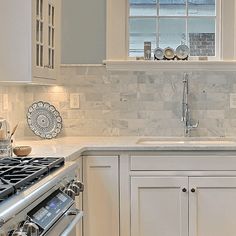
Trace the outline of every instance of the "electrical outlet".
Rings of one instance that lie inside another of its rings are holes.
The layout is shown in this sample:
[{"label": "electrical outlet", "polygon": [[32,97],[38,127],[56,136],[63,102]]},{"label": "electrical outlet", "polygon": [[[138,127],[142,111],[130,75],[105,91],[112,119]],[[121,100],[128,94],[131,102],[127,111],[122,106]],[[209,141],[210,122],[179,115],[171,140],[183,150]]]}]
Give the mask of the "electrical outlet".
[{"label": "electrical outlet", "polygon": [[75,109],[79,109],[80,107],[80,95],[77,93],[71,93],[70,96],[70,108]]},{"label": "electrical outlet", "polygon": [[9,106],[8,108],[8,94],[3,94],[3,110],[8,110]]},{"label": "electrical outlet", "polygon": [[235,93],[231,93],[233,94],[230,94],[230,108],[236,108],[236,94]]}]

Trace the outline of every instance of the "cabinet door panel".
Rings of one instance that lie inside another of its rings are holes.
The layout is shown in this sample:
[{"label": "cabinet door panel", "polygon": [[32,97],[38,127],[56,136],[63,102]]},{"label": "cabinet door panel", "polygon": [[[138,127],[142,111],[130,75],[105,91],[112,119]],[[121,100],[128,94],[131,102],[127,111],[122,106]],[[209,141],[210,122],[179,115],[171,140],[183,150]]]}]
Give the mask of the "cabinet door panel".
[{"label": "cabinet door panel", "polygon": [[188,193],[182,191],[183,187],[187,189],[188,183],[188,177],[133,177],[131,179],[131,236],[188,236]]},{"label": "cabinet door panel", "polygon": [[[78,157],[77,163],[79,163],[76,173],[78,182],[83,180],[82,165],[82,157]],[[82,209],[83,193],[80,193],[78,197],[77,195],[75,198],[76,206],[77,209]],[[80,221],[78,225],[77,223],[76,230],[76,236],[82,236],[82,221]]]},{"label": "cabinet door panel", "polygon": [[118,157],[91,157],[89,156],[84,158],[85,165],[84,174],[85,184],[84,207],[85,216],[84,217],[84,236],[119,236],[119,197],[118,174]]},{"label": "cabinet door panel", "polygon": [[236,226],[235,222],[236,216],[236,177],[192,177],[189,181],[189,188],[195,190],[195,192],[190,191],[189,196],[189,217],[190,236],[220,236],[224,235],[231,236],[236,236]]},{"label": "cabinet door panel", "polygon": [[60,34],[59,26],[60,22],[60,1],[52,0],[32,0],[33,13],[32,36],[32,62],[33,66],[32,70],[33,72],[33,76],[39,78],[56,79],[57,69],[59,63],[58,58],[60,56],[59,51],[58,38]]}]

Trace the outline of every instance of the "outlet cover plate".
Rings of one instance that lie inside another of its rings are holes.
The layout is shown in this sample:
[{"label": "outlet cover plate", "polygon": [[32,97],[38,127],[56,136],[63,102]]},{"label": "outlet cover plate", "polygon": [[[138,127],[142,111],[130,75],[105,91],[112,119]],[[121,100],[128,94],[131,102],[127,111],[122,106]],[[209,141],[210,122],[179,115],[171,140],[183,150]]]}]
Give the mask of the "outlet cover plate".
[{"label": "outlet cover plate", "polygon": [[232,93],[231,95],[230,93],[230,108],[236,108],[236,93]]},{"label": "outlet cover plate", "polygon": [[79,109],[80,107],[80,95],[77,93],[71,93],[70,96],[70,108],[73,109]]}]

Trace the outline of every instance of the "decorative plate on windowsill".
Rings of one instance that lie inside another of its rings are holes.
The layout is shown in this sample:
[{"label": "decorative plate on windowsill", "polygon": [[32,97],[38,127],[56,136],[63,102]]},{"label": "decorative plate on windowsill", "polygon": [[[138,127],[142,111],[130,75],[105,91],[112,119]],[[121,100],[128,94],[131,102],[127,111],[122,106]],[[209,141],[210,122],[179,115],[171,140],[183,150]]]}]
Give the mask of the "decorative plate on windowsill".
[{"label": "decorative plate on windowsill", "polygon": [[40,102],[35,102],[28,108],[27,119],[28,124],[31,130],[38,136],[45,139],[50,139],[54,138],[61,132],[62,126],[62,119],[59,112],[57,111],[55,107],[47,102],[39,101]]}]

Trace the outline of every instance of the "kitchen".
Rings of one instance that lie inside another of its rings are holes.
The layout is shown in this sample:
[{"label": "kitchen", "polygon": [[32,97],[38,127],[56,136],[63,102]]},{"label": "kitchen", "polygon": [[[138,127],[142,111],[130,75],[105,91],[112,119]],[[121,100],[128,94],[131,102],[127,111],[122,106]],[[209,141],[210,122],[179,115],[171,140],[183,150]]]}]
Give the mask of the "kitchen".
[{"label": "kitchen", "polygon": [[[49,49],[55,50],[55,67],[58,63],[55,83],[54,74],[48,73],[52,64],[42,65],[47,72],[42,72],[32,69],[31,52],[35,45],[43,46],[38,37],[36,45],[32,43],[31,34],[37,27],[31,28],[31,13],[35,6],[25,1],[20,2],[11,0],[15,7],[5,11],[6,19],[0,22],[1,28],[5,29],[10,15],[14,20],[7,28],[8,32],[2,39],[0,65],[0,116],[8,120],[10,133],[16,124],[19,124],[13,138],[13,146],[28,145],[33,148],[28,157],[44,157],[65,158],[64,168],[70,162],[75,162],[76,178],[84,184],[84,191],[75,197],[77,206],[84,214],[76,235],[92,236],[177,235],[181,236],[194,235],[235,235],[236,230],[232,221],[235,216],[235,205],[234,201],[236,184],[234,167],[236,147],[235,136],[235,106],[236,87],[235,78],[235,32],[234,1],[214,1],[221,11],[219,43],[214,44],[219,48],[219,60],[201,57],[186,61],[168,60],[163,61],[143,60],[143,42],[138,44],[136,52],[139,60],[127,59],[126,30],[125,1],[102,1],[102,4],[72,0],[57,1],[50,6],[59,6],[61,10],[60,27],[49,25],[62,39]],[[30,107],[41,102],[48,103],[60,113],[62,127],[56,138],[48,139],[39,137],[30,127],[27,115]],[[184,79],[188,74],[188,105],[191,125],[199,123],[198,127],[190,129],[190,137],[184,137],[183,111]],[[17,235],[24,235],[23,228],[14,226]],[[11,40],[9,38],[13,29],[18,30]],[[12,23],[21,18],[17,26]],[[21,9],[26,9],[23,19]],[[24,27],[23,35],[18,25]],[[44,23],[39,16],[38,20],[39,24]],[[157,47],[152,42],[152,51]],[[41,62],[39,53],[39,68]],[[50,79],[40,79],[45,76]],[[75,178],[71,175],[70,181]]]}]

